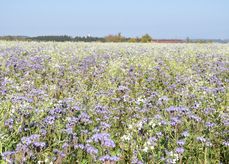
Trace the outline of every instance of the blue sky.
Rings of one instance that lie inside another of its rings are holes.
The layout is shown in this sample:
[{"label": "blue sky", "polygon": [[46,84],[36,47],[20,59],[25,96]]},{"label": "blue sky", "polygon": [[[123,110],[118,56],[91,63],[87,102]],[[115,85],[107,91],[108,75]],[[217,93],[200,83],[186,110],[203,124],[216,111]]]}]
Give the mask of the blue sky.
[{"label": "blue sky", "polygon": [[193,38],[206,38],[229,39],[229,0],[0,0],[0,35],[24,35],[28,36],[45,35],[61,35],[65,34],[75,36],[81,36],[89,34],[93,36],[104,36],[108,34],[114,34],[120,32],[126,36],[140,36],[148,32],[153,38],[184,38],[188,37]]}]

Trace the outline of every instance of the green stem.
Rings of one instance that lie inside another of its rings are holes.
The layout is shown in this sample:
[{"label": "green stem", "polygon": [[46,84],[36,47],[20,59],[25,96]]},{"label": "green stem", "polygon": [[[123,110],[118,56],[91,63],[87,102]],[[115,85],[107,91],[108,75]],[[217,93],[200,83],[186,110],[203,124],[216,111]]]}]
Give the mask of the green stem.
[{"label": "green stem", "polygon": [[204,159],[204,164],[207,164],[207,148],[205,146]]}]

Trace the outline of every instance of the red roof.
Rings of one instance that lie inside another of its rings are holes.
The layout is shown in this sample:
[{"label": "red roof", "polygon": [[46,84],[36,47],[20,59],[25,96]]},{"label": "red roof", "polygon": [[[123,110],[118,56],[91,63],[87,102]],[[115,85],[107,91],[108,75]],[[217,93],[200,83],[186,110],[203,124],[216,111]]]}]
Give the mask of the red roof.
[{"label": "red roof", "polygon": [[157,40],[153,40],[153,42],[160,43],[185,43],[185,40],[171,39],[159,39]]}]

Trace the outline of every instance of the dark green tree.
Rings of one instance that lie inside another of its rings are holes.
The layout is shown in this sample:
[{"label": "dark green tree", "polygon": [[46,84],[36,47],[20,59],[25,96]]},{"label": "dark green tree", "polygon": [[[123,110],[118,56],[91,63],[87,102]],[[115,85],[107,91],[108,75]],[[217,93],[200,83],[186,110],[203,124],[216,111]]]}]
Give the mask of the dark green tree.
[{"label": "dark green tree", "polygon": [[148,34],[146,34],[142,36],[141,39],[142,44],[143,43],[147,43],[152,41],[152,37]]}]

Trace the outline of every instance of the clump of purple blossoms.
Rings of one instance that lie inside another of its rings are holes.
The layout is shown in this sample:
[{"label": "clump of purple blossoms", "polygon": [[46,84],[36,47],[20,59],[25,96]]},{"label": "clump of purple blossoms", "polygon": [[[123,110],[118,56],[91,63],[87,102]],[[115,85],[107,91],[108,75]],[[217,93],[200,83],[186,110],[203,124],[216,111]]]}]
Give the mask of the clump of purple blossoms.
[{"label": "clump of purple blossoms", "polygon": [[50,125],[54,124],[55,118],[54,116],[48,116],[44,119],[44,123],[46,123],[46,124]]},{"label": "clump of purple blossoms", "polygon": [[100,142],[102,146],[109,147],[110,147],[114,148],[115,146],[115,145],[114,141],[110,139],[110,135],[107,133],[96,133],[98,134],[94,134],[91,138],[91,140],[93,140],[95,142]]},{"label": "clump of purple blossoms", "polygon": [[45,148],[46,144],[45,142],[34,142],[33,145],[35,148],[40,148],[41,149]]},{"label": "clump of purple blossoms", "polygon": [[204,143],[205,146],[210,147],[212,146],[212,144],[209,139],[207,139],[202,136],[198,137],[197,136],[196,140],[202,143]]},{"label": "clump of purple blossoms", "polygon": [[182,112],[186,113],[184,112],[188,112],[188,108],[184,107],[179,107],[181,106],[177,107],[172,106],[170,107],[164,110],[166,110],[166,111],[171,113],[176,112],[182,113]]},{"label": "clump of purple blossoms", "polygon": [[102,162],[110,161],[111,162],[115,162],[119,161],[120,158],[116,156],[112,156],[106,155],[101,157],[98,159]]},{"label": "clump of purple blossoms", "polygon": [[212,128],[216,126],[216,124],[211,122],[206,122],[205,125],[207,128]]},{"label": "clump of purple blossoms", "polygon": [[185,140],[178,140],[177,143],[179,146],[184,146],[185,144]]},{"label": "clump of purple blossoms", "polygon": [[111,125],[105,122],[101,122],[100,125],[100,126],[103,130],[108,129],[112,126]]},{"label": "clump of purple blossoms", "polygon": [[83,144],[75,144],[74,147],[74,149],[79,149],[83,150],[85,147]]},{"label": "clump of purple blossoms", "polygon": [[86,144],[85,147],[87,153],[93,155],[99,154],[98,153],[98,149],[97,149],[94,147],[88,144]]},{"label": "clump of purple blossoms", "polygon": [[85,112],[82,112],[79,116],[79,121],[85,123],[89,124],[93,122],[90,120],[90,116]]},{"label": "clump of purple blossoms", "polygon": [[35,134],[32,135],[28,137],[22,137],[21,140],[22,143],[28,146],[33,143],[39,140],[40,136],[41,135]]},{"label": "clump of purple blossoms", "polygon": [[12,157],[15,153],[15,151],[5,151],[7,152],[3,152],[1,155],[3,160],[4,160],[8,163],[13,163],[13,161]]},{"label": "clump of purple blossoms", "polygon": [[184,152],[184,148],[183,147],[179,147],[177,148],[176,149],[176,153],[181,154]]},{"label": "clump of purple blossoms", "polygon": [[13,118],[8,118],[10,119],[6,120],[4,124],[6,127],[13,128],[14,121]]},{"label": "clump of purple blossoms", "polygon": [[179,117],[172,117],[170,123],[171,126],[176,126],[176,125],[181,123],[181,121]]}]

